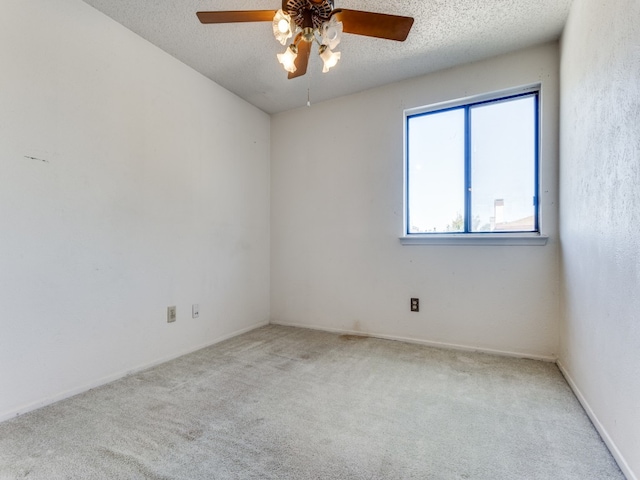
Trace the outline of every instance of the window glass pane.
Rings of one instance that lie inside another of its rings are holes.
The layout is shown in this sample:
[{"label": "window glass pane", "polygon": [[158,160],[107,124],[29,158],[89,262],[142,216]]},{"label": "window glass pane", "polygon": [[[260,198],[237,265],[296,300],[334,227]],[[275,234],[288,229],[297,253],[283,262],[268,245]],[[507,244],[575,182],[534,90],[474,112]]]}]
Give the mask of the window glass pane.
[{"label": "window glass pane", "polygon": [[535,231],[535,146],[536,96],[529,96],[511,100],[474,106],[471,109],[471,207],[472,231]]},{"label": "window glass pane", "polygon": [[408,233],[452,232],[465,230],[462,219],[464,215],[464,142],[464,108],[410,117],[408,121]]}]

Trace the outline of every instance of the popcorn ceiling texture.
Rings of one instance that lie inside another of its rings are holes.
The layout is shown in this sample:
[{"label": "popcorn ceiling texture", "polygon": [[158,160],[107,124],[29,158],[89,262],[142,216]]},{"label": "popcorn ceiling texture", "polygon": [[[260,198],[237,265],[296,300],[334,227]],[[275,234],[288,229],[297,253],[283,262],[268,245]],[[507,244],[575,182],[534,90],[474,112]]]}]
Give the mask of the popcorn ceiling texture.
[{"label": "popcorn ceiling texture", "polygon": [[307,75],[290,81],[275,56],[285,49],[274,39],[269,22],[219,25],[201,25],[195,16],[196,11],[276,9],[282,4],[279,0],[159,0],[151,2],[147,0],[84,0],[89,4],[229,90],[268,113],[275,113],[306,105],[308,87],[312,103],[356,92],[557,39],[562,31],[569,10],[570,0],[483,0],[418,0],[398,2],[375,0],[335,0],[336,7],[415,17],[415,22],[407,40],[402,43],[346,34],[337,50],[343,54],[340,63],[326,75],[321,73],[321,60],[312,55]]}]

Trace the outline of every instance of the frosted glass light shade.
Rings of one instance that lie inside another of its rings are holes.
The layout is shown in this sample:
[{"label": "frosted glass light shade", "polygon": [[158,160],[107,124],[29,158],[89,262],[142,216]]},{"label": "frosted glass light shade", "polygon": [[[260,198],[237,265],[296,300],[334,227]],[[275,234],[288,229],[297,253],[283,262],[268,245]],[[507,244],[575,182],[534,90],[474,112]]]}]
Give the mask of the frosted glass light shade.
[{"label": "frosted glass light shade", "polygon": [[341,56],[341,52],[332,52],[329,47],[321,49],[320,56],[324,63],[322,72],[326,74],[329,70],[337,64]]},{"label": "frosted glass light shade", "polygon": [[294,52],[290,45],[283,54],[277,54],[277,59],[283,66],[286,71],[293,73],[296,71],[295,61],[297,57],[297,52]]},{"label": "frosted glass light shade", "polygon": [[287,14],[281,9],[279,9],[274,17],[272,24],[274,36],[282,45],[285,45],[288,39],[293,36],[293,31],[291,25],[291,17]]},{"label": "frosted glass light shade", "polygon": [[335,49],[340,42],[343,31],[343,26],[342,22],[337,21],[335,17],[332,17],[329,21],[324,23],[321,28],[322,44],[327,46],[330,49]]}]

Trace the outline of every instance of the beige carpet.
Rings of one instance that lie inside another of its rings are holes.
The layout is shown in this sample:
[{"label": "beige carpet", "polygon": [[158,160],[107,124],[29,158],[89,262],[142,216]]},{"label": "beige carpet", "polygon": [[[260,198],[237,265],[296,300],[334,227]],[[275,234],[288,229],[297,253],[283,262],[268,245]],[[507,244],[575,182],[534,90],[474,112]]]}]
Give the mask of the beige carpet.
[{"label": "beige carpet", "polygon": [[620,479],[624,477],[554,364],[440,349],[371,338],[360,338],[286,327],[268,326],[26,415],[0,424],[0,479],[370,479]]}]

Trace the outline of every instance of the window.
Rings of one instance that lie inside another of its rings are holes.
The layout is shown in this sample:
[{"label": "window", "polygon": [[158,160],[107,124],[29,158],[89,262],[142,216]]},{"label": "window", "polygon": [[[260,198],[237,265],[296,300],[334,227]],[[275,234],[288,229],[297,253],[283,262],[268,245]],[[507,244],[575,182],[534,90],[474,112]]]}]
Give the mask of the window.
[{"label": "window", "polygon": [[453,236],[480,236],[489,234],[539,234],[538,181],[538,143],[539,93],[538,88],[497,96],[479,98],[474,101],[411,110],[406,112],[405,236],[427,237],[434,234]]}]

